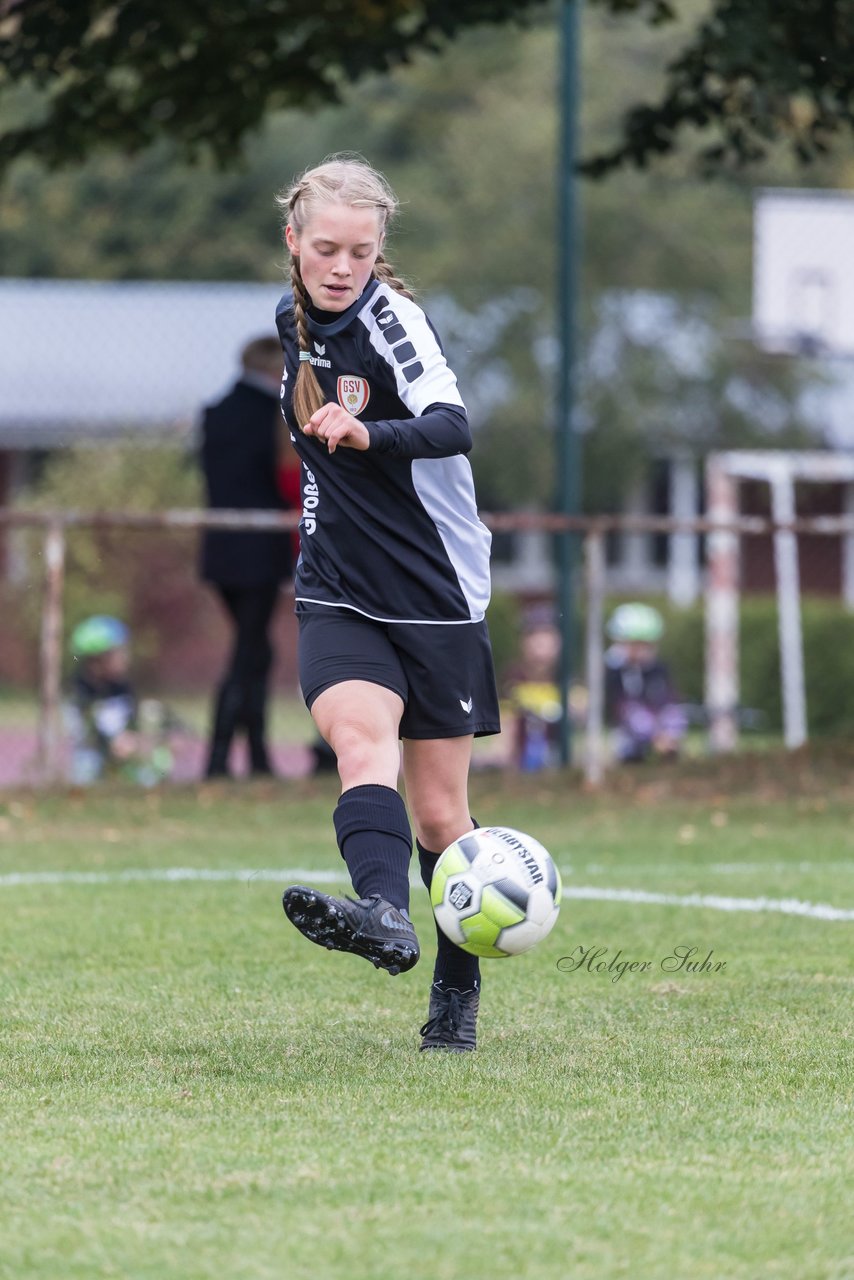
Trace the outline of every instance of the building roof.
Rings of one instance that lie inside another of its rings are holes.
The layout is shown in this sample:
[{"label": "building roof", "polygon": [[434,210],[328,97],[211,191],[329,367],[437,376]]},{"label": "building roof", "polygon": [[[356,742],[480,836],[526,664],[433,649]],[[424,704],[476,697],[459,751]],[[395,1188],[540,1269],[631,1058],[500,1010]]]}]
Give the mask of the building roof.
[{"label": "building roof", "polygon": [[285,284],[185,282],[108,282],[104,281],[0,279],[0,448],[46,448],[80,439],[142,431],[151,436],[185,432],[193,425],[202,406],[221,397],[239,374],[239,352],[249,339],[275,334],[274,312]]}]

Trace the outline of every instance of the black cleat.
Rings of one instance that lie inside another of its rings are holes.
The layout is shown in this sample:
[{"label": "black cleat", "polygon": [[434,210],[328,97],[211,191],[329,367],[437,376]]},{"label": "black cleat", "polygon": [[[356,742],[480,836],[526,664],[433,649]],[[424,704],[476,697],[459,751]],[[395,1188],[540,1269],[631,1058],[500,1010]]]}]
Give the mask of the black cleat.
[{"label": "black cleat", "polygon": [[358,900],[333,898],[316,890],[302,886],[292,886],[283,893],[283,908],[289,920],[308,939],[328,949],[355,953],[371,961],[376,966],[394,975],[413,968],[420,956],[419,943],[408,914],[377,895]]},{"label": "black cleat", "polygon": [[476,1049],[476,1022],[479,1005],[479,988],[462,991],[454,988],[445,989],[440,984],[434,983],[431,988],[428,1021],[419,1029],[422,1036],[421,1050],[444,1050],[454,1052],[472,1051]]}]

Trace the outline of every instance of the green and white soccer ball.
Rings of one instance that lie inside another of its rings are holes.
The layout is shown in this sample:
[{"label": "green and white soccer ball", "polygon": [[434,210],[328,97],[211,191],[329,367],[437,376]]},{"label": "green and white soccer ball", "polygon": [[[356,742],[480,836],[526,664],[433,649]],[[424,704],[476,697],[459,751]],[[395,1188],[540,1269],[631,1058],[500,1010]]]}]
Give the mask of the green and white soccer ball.
[{"label": "green and white soccer ball", "polygon": [[561,895],[561,878],[549,852],[534,838],[511,828],[489,827],[475,829],[450,845],[438,860],[431,883],[431,900],[436,920],[443,932],[462,949],[481,957],[501,957],[523,953],[547,937],[558,917]]}]

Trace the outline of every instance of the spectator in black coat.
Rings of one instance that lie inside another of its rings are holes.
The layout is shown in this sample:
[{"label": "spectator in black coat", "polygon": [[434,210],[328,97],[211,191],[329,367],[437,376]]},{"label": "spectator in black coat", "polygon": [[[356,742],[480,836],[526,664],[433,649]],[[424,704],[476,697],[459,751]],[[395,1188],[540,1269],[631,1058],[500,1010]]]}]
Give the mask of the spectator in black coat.
[{"label": "spectator in black coat", "polygon": [[[266,708],[273,653],[269,633],[282,582],[293,576],[290,533],[270,530],[206,530],[201,544],[201,577],[215,587],[233,623],[233,646],[227,667],[216,694],[206,774],[207,778],[229,776],[229,752],[236,730],[245,730],[248,740],[250,772],[255,775],[272,773],[266,742]],[[250,342],[242,352],[242,375],[225,399],[205,410],[202,421],[200,459],[206,485],[208,506],[213,509],[286,509],[277,484],[278,444],[281,421],[279,393],[283,361],[281,345],[276,337],[261,337]]]}]

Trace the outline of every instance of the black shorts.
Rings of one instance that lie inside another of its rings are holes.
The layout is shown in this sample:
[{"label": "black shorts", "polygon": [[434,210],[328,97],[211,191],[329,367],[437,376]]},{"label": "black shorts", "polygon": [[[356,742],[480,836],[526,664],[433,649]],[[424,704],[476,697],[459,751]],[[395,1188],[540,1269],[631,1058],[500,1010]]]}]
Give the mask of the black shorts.
[{"label": "black shorts", "polygon": [[331,607],[299,614],[299,675],[302,692],[309,710],[317,696],[331,686],[349,680],[364,680],[397,692],[405,704],[399,732],[402,738],[427,739],[488,735],[500,733],[499,707],[490,642],[486,622],[455,624],[377,622],[346,608]]}]

